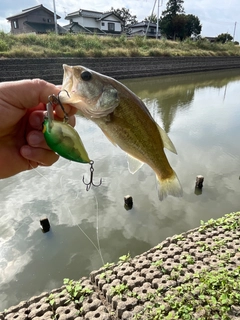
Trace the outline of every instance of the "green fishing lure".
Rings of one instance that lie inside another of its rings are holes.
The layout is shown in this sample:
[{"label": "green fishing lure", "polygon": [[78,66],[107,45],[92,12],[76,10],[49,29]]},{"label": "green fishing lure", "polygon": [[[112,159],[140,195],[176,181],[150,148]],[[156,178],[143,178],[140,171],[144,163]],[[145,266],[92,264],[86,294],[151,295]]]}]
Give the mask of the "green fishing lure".
[{"label": "green fishing lure", "polygon": [[87,152],[78,133],[73,127],[66,123],[50,119],[46,117],[43,123],[43,132],[47,145],[55,152],[61,156],[69,160],[82,163],[91,163]]},{"label": "green fishing lure", "polygon": [[[89,157],[80,137],[76,130],[66,122],[68,120],[68,116],[58,97],[53,95],[49,97],[49,101],[46,106],[47,110],[47,114],[44,120],[43,125],[43,132],[47,145],[55,152],[59,155],[69,160],[82,163],[90,163],[90,178],[89,182],[85,182],[83,175],[82,182],[86,185],[86,191],[90,190],[91,186],[98,187],[103,183],[101,178],[99,184],[95,184],[93,181],[94,165],[94,161],[89,159]],[[53,104],[59,104],[64,112],[64,122],[54,120],[53,108]]]}]

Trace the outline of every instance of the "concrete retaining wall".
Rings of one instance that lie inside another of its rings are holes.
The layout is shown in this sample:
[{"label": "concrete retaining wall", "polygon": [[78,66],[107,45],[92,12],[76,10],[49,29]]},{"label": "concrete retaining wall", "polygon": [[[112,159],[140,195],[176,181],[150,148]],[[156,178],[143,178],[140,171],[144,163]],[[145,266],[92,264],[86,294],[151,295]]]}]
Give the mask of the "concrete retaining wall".
[{"label": "concrete retaining wall", "polygon": [[240,56],[238,57],[160,57],[110,58],[65,58],[19,59],[0,59],[0,82],[4,81],[19,80],[29,78],[41,78],[56,84],[61,84],[62,82],[63,71],[62,66],[63,64],[76,65],[82,65],[96,71],[117,79],[144,77],[160,76],[162,75],[183,73],[205,71],[220,70],[225,69],[240,68]]}]

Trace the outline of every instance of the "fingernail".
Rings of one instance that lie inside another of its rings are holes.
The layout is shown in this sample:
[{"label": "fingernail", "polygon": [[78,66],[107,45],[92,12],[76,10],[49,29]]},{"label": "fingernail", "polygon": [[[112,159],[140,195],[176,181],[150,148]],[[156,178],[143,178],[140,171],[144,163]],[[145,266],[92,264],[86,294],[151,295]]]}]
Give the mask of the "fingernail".
[{"label": "fingernail", "polygon": [[29,134],[28,138],[28,142],[29,144],[35,146],[33,145],[37,145],[39,144],[43,141],[43,137],[42,133],[33,132]]},{"label": "fingernail", "polygon": [[43,114],[39,112],[35,111],[37,112],[32,112],[32,113],[29,119],[30,124],[33,128],[40,129],[42,125],[43,119]]},{"label": "fingernail", "polygon": [[23,157],[29,157],[31,154],[31,148],[28,146],[23,146],[21,149],[21,153]]}]

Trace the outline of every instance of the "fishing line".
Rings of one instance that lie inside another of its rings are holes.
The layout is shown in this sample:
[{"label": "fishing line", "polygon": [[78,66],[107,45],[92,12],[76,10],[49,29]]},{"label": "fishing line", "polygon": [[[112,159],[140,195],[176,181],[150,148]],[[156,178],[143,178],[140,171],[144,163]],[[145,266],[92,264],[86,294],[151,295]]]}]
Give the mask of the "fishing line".
[{"label": "fishing line", "polygon": [[[99,255],[103,266],[105,263],[103,257],[101,248],[100,244],[99,233],[99,208],[98,201],[96,195],[92,193],[95,199],[96,209],[96,228],[97,246],[93,241],[86,233],[79,224],[76,224],[77,226],[80,230],[86,237],[94,247],[97,251]],[[74,217],[71,210],[70,209],[70,208],[67,204],[66,208],[68,211],[72,219],[72,220],[74,224]],[[63,175],[60,179],[60,183],[62,192],[64,195],[63,188],[63,177],[64,179]],[[75,200],[80,197],[78,197],[79,192],[76,192],[76,196]],[[67,198],[65,198],[64,201],[67,200]]]},{"label": "fishing line", "polygon": [[99,249],[99,253],[102,261],[102,264],[105,265],[104,258],[103,260],[102,252],[100,244],[99,233],[99,207],[97,198],[95,194],[94,193],[94,197],[96,202],[97,207],[96,216],[96,230],[97,240],[97,244]]},{"label": "fishing line", "polygon": [[43,178],[49,183],[50,183],[49,179],[46,178],[41,172],[36,169],[38,168],[34,168],[30,162],[29,163],[30,167],[33,169]]},{"label": "fishing line", "polygon": [[[97,246],[93,241],[86,233],[78,223],[76,224],[79,229],[89,241],[97,251],[100,257],[103,266],[105,264],[102,253],[99,236],[99,206],[98,201],[96,195],[92,193],[94,197],[96,206],[96,228]],[[61,201],[63,207],[64,205],[67,210],[68,211],[74,225],[74,217],[71,211],[69,206],[67,204],[67,194],[64,199]],[[30,165],[32,168],[34,170],[49,183],[50,183],[50,180],[39,171],[30,164]],[[60,178],[61,193],[64,195],[63,185],[63,181],[64,177],[63,174]],[[79,197],[79,192],[76,192],[76,196],[74,200],[78,199]]]}]

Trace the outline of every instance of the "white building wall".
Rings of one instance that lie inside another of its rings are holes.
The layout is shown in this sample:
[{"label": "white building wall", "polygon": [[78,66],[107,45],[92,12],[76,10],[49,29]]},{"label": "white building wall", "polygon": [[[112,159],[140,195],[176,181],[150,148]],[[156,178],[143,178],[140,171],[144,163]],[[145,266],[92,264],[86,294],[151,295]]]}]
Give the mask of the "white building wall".
[{"label": "white building wall", "polygon": [[78,17],[73,17],[72,20],[73,22],[77,22],[78,24],[83,26],[87,28],[88,27],[95,28],[99,28],[100,30],[101,25],[100,21],[96,21],[96,19],[92,18],[88,18],[80,16]]},{"label": "white building wall", "polygon": [[83,21],[82,25],[87,28],[88,27],[95,28],[99,28],[100,30],[100,21],[96,21],[96,19],[92,18],[87,18],[83,17]]}]

